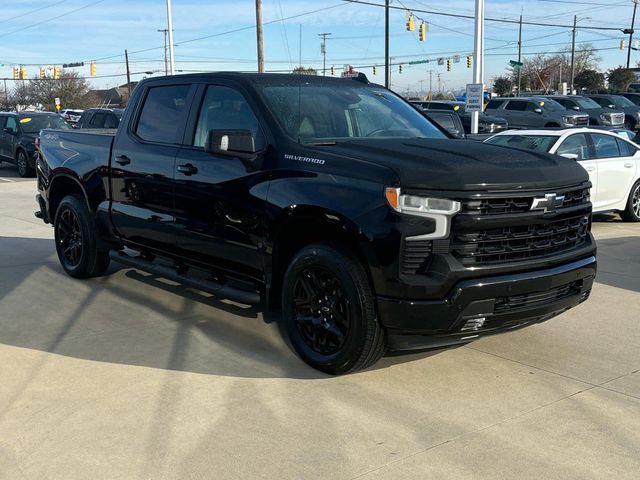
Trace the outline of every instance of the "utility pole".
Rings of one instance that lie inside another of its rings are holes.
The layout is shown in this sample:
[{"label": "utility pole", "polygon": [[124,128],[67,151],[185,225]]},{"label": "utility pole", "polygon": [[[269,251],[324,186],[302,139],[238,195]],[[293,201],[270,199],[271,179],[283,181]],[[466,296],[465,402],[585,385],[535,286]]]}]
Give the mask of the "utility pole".
[{"label": "utility pole", "polygon": [[429,95],[428,100],[431,101],[432,99],[432,82],[433,70],[429,70]]},{"label": "utility pole", "polygon": [[390,60],[389,37],[389,0],[385,0],[385,87],[390,88],[391,81]]},{"label": "utility pole", "polygon": [[127,49],[125,49],[125,53],[126,73],[127,79],[128,97],[127,102],[131,95],[131,87],[130,72]]},{"label": "utility pole", "polygon": [[572,32],[572,39],[571,62],[570,86],[569,94],[573,95],[574,87],[575,65],[574,63],[575,57],[575,46],[576,34],[577,16],[574,16],[574,22]]},{"label": "utility pole", "polygon": [[633,0],[634,5],[632,19],[631,27],[629,30],[629,40],[627,58],[626,68],[629,69],[630,65],[630,61],[632,46],[633,37],[634,31],[635,21],[637,5],[638,0]]},{"label": "utility pole", "polygon": [[440,94],[442,93],[441,82],[441,74],[439,71],[437,74],[438,92]]},{"label": "utility pole", "polygon": [[419,80],[420,86],[420,97],[423,98],[424,96],[424,92],[423,85],[425,80],[424,79],[420,79],[422,80]]},{"label": "utility pole", "polygon": [[4,81],[4,85],[5,101],[5,111],[7,111],[10,109],[9,105],[9,101],[7,87],[6,78],[2,81]]},{"label": "utility pole", "polygon": [[257,43],[258,72],[264,72],[264,53],[263,32],[262,9],[262,0],[256,0],[256,21]]},{"label": "utility pole", "polygon": [[166,29],[159,29],[156,31],[164,33],[164,59],[165,75],[168,75],[169,70],[168,65],[168,59],[167,52],[168,54],[167,47],[167,36],[168,30]]},{"label": "utility pole", "polygon": [[171,0],[167,0],[167,23],[169,46],[169,56],[170,74],[173,75],[175,74],[174,47],[173,31],[172,18],[172,13]]},{"label": "utility pole", "polygon": [[[521,55],[522,53],[522,15],[520,15],[519,20],[518,48],[518,63],[522,63]],[[521,66],[517,70],[517,95],[519,98],[521,91]]]},{"label": "utility pole", "polygon": [[325,32],[317,35],[322,38],[321,45],[321,53],[323,56],[323,76],[327,75],[326,74],[326,38],[332,34],[330,33]]},{"label": "utility pole", "polygon": [[[474,75],[473,82],[477,84],[483,84],[484,66],[484,0],[476,0],[475,19],[474,55]],[[479,116],[480,112],[474,110],[471,117],[471,134],[477,134],[478,132]]]}]

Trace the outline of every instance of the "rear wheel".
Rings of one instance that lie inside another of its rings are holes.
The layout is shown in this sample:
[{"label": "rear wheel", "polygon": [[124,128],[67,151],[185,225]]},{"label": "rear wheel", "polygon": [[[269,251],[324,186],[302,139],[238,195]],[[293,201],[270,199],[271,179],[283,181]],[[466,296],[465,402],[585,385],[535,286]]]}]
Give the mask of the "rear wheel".
[{"label": "rear wheel", "polygon": [[105,272],[110,262],[108,251],[98,249],[98,239],[95,221],[83,198],[78,195],[68,195],[62,199],[55,215],[54,229],[57,254],[61,265],[67,274],[76,278],[86,278],[98,276]]},{"label": "rear wheel", "polygon": [[633,185],[627,202],[627,206],[625,210],[621,214],[622,219],[629,222],[640,222],[640,180]]},{"label": "rear wheel", "polygon": [[315,244],[304,248],[293,258],[286,272],[283,284],[283,321],[293,347],[303,360],[312,367],[329,374],[344,374],[372,366],[383,354],[385,349],[385,333],[377,320],[374,296],[367,276],[362,265],[356,260],[328,244]]},{"label": "rear wheel", "polygon": [[31,167],[28,162],[28,156],[24,150],[20,149],[16,155],[16,163],[19,175],[22,177],[32,177],[35,171]]}]

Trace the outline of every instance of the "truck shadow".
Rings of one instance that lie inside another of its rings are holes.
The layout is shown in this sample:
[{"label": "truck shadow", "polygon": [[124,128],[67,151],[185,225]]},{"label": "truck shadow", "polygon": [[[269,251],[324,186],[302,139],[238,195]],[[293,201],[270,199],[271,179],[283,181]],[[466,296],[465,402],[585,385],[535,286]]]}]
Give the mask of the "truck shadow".
[{"label": "truck shadow", "polygon": [[596,280],[599,283],[635,292],[640,292],[640,236],[636,237],[623,237],[603,239],[597,241],[598,249],[598,270]]}]

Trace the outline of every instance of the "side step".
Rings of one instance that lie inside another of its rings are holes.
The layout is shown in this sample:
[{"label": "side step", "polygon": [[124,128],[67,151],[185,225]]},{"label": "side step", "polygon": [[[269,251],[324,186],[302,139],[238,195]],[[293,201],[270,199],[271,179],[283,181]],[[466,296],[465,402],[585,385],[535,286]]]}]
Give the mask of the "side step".
[{"label": "side step", "polygon": [[236,288],[213,281],[196,278],[179,273],[174,269],[168,266],[156,264],[141,258],[130,256],[123,252],[115,250],[110,250],[109,255],[112,260],[119,263],[166,278],[189,287],[213,294],[219,297],[228,299],[249,305],[256,305],[260,303],[260,293],[247,291]]}]

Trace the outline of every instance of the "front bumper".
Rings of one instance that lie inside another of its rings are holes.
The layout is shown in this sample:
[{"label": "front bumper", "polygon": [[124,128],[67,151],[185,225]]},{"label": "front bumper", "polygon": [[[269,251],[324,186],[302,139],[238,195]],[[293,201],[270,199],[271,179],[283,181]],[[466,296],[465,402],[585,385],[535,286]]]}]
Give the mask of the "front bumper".
[{"label": "front bumper", "polygon": [[[519,273],[462,281],[455,286],[447,297],[441,300],[431,301],[385,298],[379,296],[377,300],[381,322],[388,329],[391,347],[395,349],[408,349],[466,342],[485,335],[498,333],[549,319],[587,300],[596,275],[597,263],[594,256],[551,268],[531,272]],[[484,318],[482,325],[478,326]]]}]

